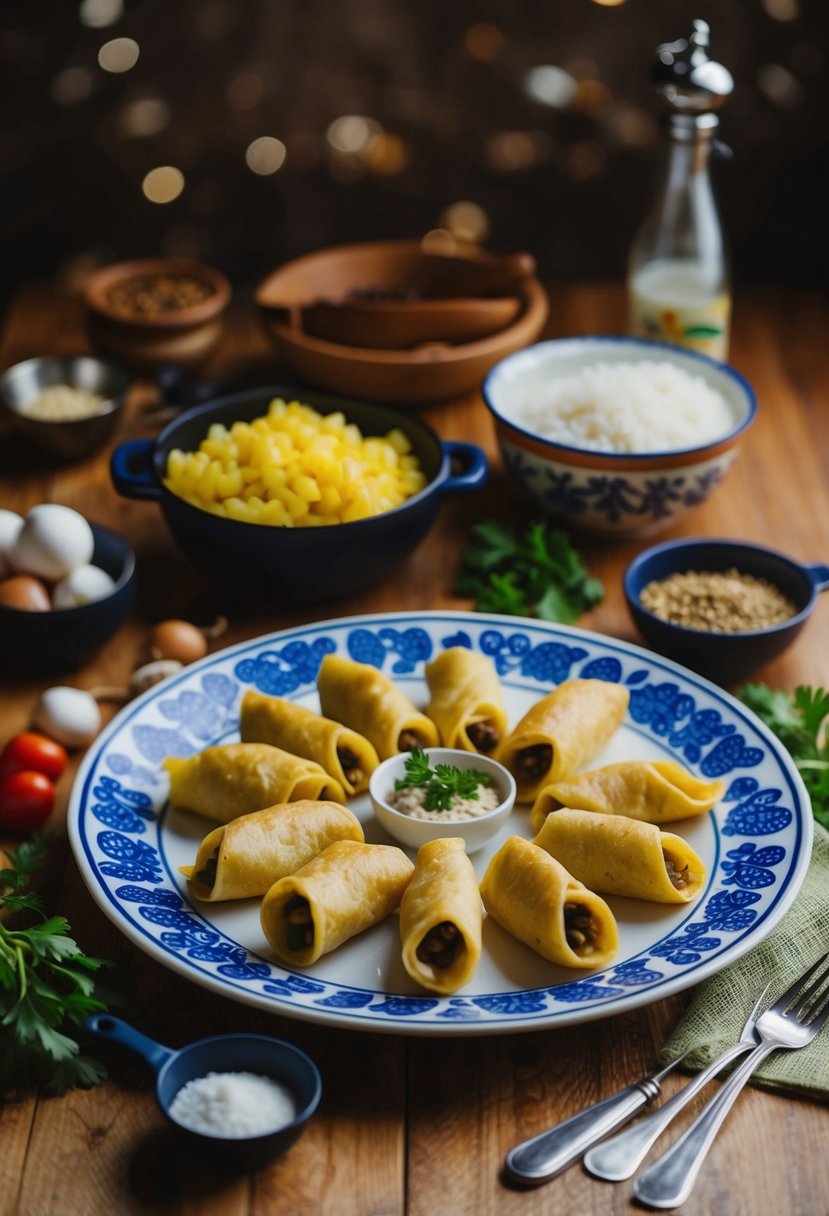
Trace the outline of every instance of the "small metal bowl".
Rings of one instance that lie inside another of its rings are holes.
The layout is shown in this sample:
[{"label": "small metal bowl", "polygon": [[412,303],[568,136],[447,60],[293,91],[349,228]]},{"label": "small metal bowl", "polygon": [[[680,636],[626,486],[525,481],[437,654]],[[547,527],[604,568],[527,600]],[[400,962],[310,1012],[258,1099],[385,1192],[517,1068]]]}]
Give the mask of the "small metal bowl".
[{"label": "small metal bowl", "polygon": [[[634,622],[650,648],[723,685],[733,685],[748,679],[761,667],[775,659],[793,643],[813,611],[819,594],[829,588],[829,566],[820,563],[802,564],[784,554],[760,545],[729,539],[688,538],[663,543],[645,550],[629,564],[624,576],[623,585],[626,602]],[[767,628],[741,632],[717,633],[689,628],[664,620],[643,606],[639,598],[645,586],[679,572],[702,571],[722,572],[733,568],[773,584],[796,606],[795,616]]]},{"label": "small metal bowl", "polygon": [[464,820],[447,821],[438,813],[431,819],[415,818],[394,808],[387,800],[388,792],[394,789],[396,779],[405,777],[406,752],[388,758],[375,769],[370,778],[369,793],[374,812],[381,826],[400,843],[414,849],[431,840],[448,837],[460,837],[464,840],[467,853],[472,853],[485,846],[501,828],[511,813],[516,797],[515,780],[505,767],[490,757],[460,749],[448,748],[426,748],[425,753],[431,765],[448,764],[463,769],[477,769],[487,774],[499,795],[499,805],[480,817]]},{"label": "small metal bowl", "polygon": [[[78,460],[105,444],[117,425],[130,383],[127,373],[119,365],[90,356],[82,356],[66,358],[47,356],[29,359],[6,370],[0,378],[0,410],[11,430],[27,438],[50,456],[62,461]],[[87,390],[104,398],[97,413],[84,418],[64,420],[44,420],[27,415],[24,408],[45,389],[57,385],[66,385]]]}]

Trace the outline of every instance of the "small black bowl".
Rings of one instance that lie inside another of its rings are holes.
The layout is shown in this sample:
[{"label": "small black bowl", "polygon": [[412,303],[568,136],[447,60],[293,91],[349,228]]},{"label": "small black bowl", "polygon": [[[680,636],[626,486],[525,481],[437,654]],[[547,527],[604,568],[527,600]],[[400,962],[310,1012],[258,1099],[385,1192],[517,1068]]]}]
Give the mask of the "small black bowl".
[{"label": "small black bowl", "polygon": [[[829,566],[820,563],[802,564],[779,552],[759,545],[728,539],[689,538],[665,542],[647,549],[632,561],[625,572],[623,586],[628,609],[641,634],[652,649],[723,685],[733,685],[748,679],[759,668],[772,661],[792,644],[813,611],[819,593],[829,588]],[[646,586],[680,572],[701,571],[722,572],[733,568],[772,583],[793,602],[797,611],[790,619],[768,628],[734,633],[716,633],[688,628],[664,620],[642,606],[639,595]]]},{"label": "small black bowl", "polygon": [[[482,449],[470,443],[441,440],[426,423],[384,407],[284,386],[267,386],[231,394],[185,412],[168,425],[156,439],[137,439],[120,444],[111,455],[111,473],[115,489],[125,497],[156,501],[180,550],[203,575],[218,585],[278,605],[314,603],[359,592],[390,577],[397,565],[421,542],[433,524],[445,493],[475,489],[485,483],[489,467]],[[195,451],[213,423],[247,422],[265,414],[275,397],[306,402],[323,415],[339,410],[367,436],[379,436],[397,427],[407,435],[429,483],[399,507],[367,519],[316,528],[273,526],[221,518],[194,506],[167,489],[163,482],[170,450]]]},{"label": "small black bowl", "polygon": [[[322,1094],[322,1081],[317,1067],[307,1054],[288,1042],[263,1035],[247,1034],[225,1034],[198,1040],[178,1050],[174,1050],[148,1037],[120,1019],[107,1014],[93,1014],[82,1024],[86,1033],[125,1047],[143,1058],[156,1073],[156,1101],[181,1143],[201,1154],[207,1153],[220,1164],[247,1171],[259,1169],[282,1154],[294,1143],[317,1108]],[[286,1087],[293,1095],[296,1106],[295,1118],[276,1130],[246,1137],[220,1136],[193,1130],[178,1122],[170,1113],[171,1104],[182,1086],[212,1072],[246,1072],[269,1077]]]},{"label": "small black bowl", "polygon": [[[30,359],[12,366],[0,376],[0,413],[11,430],[25,437],[55,461],[70,462],[81,459],[105,444],[112,434],[121,415],[130,381],[126,373],[117,364],[90,356],[63,358],[49,356]],[[47,420],[30,416],[25,411],[26,405],[45,389],[60,384],[86,389],[104,398],[98,412],[87,417],[75,419]]]},{"label": "small black bowl", "polygon": [[132,550],[121,536],[96,524],[90,524],[95,541],[91,564],[98,566],[115,579],[115,586],[109,595],[81,606],[40,612],[0,606],[0,671],[28,675],[52,675],[75,670],[105,644],[121,625],[133,602],[135,579],[135,558]]}]

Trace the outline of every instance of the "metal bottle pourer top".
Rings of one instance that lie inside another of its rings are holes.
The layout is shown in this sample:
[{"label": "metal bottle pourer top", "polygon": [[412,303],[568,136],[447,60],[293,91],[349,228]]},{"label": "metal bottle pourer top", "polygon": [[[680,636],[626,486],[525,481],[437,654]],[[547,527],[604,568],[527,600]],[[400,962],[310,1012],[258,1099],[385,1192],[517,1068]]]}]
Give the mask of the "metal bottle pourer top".
[{"label": "metal bottle pourer top", "polygon": [[667,100],[672,112],[687,115],[709,115],[720,108],[733,91],[734,81],[729,71],[721,64],[711,59],[708,54],[710,30],[706,21],[696,19],[693,23],[693,30],[689,37],[659,45],[652,73],[652,79],[658,90]]}]

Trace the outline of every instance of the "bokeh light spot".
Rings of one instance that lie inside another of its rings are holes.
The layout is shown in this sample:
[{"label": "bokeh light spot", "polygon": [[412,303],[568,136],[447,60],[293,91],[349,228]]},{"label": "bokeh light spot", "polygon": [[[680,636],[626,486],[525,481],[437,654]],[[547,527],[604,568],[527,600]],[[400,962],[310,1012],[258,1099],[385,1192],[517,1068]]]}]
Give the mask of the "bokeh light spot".
[{"label": "bokeh light spot", "polygon": [[140,50],[138,43],[133,39],[125,37],[120,37],[109,41],[102,46],[98,53],[98,64],[105,71],[116,74],[124,73],[132,69],[138,61]]},{"label": "bokeh light spot", "polygon": [[123,0],[82,0],[79,11],[79,18],[81,23],[90,28],[103,28],[115,24],[123,16]]},{"label": "bokeh light spot", "polygon": [[392,176],[404,171],[408,162],[408,153],[405,142],[398,136],[385,133],[379,133],[370,140],[365,149],[363,155],[364,160],[369,170],[379,176]]},{"label": "bokeh light spot", "polygon": [[332,121],[325,134],[329,144],[335,151],[346,154],[356,155],[363,151],[371,139],[382,132],[382,127],[376,120],[360,115],[343,115]]},{"label": "bokeh light spot", "polygon": [[539,65],[529,70],[524,77],[524,88],[527,94],[535,100],[547,106],[559,108],[567,106],[572,101],[576,91],[576,81],[566,70],[554,65]]},{"label": "bokeh light spot", "polygon": [[486,213],[482,207],[473,201],[463,200],[450,204],[440,216],[440,226],[446,228],[457,240],[478,244],[485,239],[489,231],[489,221]]},{"label": "bokeh light spot", "polygon": [[93,89],[93,79],[91,73],[84,67],[77,66],[65,68],[53,79],[51,86],[51,92],[54,99],[59,105],[71,105],[79,103],[89,97]]},{"label": "bokeh light spot", "polygon": [[122,111],[120,122],[121,128],[125,135],[133,137],[149,137],[157,134],[169,124],[170,110],[168,105],[163,99],[155,97],[139,98],[127,104]]},{"label": "bokeh light spot", "polygon": [[261,77],[255,72],[247,71],[235,75],[228,84],[226,90],[226,98],[229,106],[236,111],[247,111],[255,108],[261,101],[264,95],[264,83]]},{"label": "bokeh light spot", "polygon": [[504,44],[504,35],[496,24],[489,22],[479,22],[469,27],[464,36],[464,47],[469,57],[482,62],[492,62],[497,58]]},{"label": "bokeh light spot", "polygon": [[150,201],[157,204],[168,204],[180,196],[184,188],[185,182],[184,176],[180,170],[173,166],[159,166],[149,171],[145,176],[142,183],[142,190],[146,198]]},{"label": "bokeh light spot", "polygon": [[256,174],[265,176],[277,172],[285,162],[287,152],[285,144],[277,138],[268,136],[262,136],[253,140],[246,149],[245,157],[248,168]]}]

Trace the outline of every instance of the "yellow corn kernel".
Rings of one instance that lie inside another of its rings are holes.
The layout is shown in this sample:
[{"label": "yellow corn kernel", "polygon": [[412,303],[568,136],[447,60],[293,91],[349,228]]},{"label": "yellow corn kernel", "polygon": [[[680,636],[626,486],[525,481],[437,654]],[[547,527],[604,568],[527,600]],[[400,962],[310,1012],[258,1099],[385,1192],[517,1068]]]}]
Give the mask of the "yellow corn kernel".
[{"label": "yellow corn kernel", "polygon": [[301,498],[310,503],[319,501],[321,497],[321,491],[319,485],[313,478],[306,474],[298,474],[290,483],[290,488]]}]

